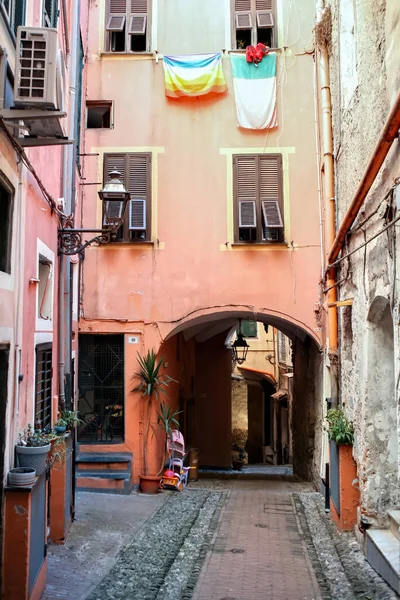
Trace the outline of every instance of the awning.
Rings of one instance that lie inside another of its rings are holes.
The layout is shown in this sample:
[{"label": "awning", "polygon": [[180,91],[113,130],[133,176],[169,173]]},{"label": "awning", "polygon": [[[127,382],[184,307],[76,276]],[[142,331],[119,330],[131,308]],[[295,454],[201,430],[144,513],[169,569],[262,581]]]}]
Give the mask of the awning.
[{"label": "awning", "polygon": [[263,379],[265,379],[274,385],[277,383],[273,373],[249,367],[245,367],[239,366],[238,369],[241,373],[245,379],[253,381],[260,381]]},{"label": "awning", "polygon": [[288,392],[287,390],[279,389],[278,391],[273,394],[271,394],[271,398],[278,399],[278,400],[288,396]]}]

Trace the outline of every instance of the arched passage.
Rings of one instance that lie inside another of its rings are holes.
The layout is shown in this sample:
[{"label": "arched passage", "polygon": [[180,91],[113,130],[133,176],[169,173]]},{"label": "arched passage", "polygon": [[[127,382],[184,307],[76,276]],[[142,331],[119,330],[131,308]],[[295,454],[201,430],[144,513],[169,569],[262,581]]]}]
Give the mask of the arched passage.
[{"label": "arched passage", "polygon": [[[225,309],[194,316],[179,324],[170,332],[158,351],[168,369],[168,373],[179,381],[175,395],[171,393],[171,402],[179,406],[181,413],[181,428],[189,445],[200,448],[200,465],[227,468],[231,467],[232,453],[231,396],[232,392],[232,355],[228,341],[228,334],[236,329],[239,319],[248,319],[283,332],[292,341],[293,361],[293,382],[290,387],[293,394],[293,409],[287,426],[290,430],[294,472],[304,479],[317,482],[319,474],[319,463],[322,425],[321,394],[321,357],[315,336],[300,324],[281,315],[243,309],[239,310]],[[274,389],[269,390],[269,394],[279,391],[279,380]]]}]

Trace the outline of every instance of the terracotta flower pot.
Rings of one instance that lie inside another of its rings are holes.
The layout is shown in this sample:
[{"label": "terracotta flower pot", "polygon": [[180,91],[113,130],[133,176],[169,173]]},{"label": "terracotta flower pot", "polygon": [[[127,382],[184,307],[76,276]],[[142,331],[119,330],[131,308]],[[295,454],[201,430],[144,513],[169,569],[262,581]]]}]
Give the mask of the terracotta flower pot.
[{"label": "terracotta flower pot", "polygon": [[242,461],[237,459],[233,459],[232,461],[232,465],[234,470],[238,470],[238,471],[242,470],[242,469],[244,465],[244,461]]},{"label": "terracotta flower pot", "polygon": [[153,475],[139,475],[140,483],[140,489],[141,493],[148,494],[153,494],[158,493],[160,486],[161,476]]}]

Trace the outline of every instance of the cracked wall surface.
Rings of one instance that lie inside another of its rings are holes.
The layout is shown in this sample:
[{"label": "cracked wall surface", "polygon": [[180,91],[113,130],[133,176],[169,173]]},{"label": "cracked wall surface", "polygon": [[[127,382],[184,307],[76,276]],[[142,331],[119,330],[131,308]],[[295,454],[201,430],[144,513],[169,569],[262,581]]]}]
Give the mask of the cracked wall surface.
[{"label": "cracked wall surface", "polygon": [[[399,505],[399,424],[399,338],[398,227],[393,226],[340,264],[338,280],[346,279],[339,287],[339,300],[353,298],[353,306],[339,308],[340,398],[355,426],[354,456],[358,465],[361,494],[361,512],[373,522],[385,522],[385,510]],[[335,191],[337,206],[336,225],[339,226],[366,169],[400,86],[400,47],[395,41],[400,39],[400,3],[381,0],[372,3],[361,0],[346,3],[335,0],[330,3],[333,23],[330,63],[335,170]],[[354,250],[369,240],[399,214],[393,190],[400,175],[400,142],[396,138],[348,237],[344,253]],[[352,84],[355,89],[349,98]],[[353,27],[346,27],[353,19]]]}]

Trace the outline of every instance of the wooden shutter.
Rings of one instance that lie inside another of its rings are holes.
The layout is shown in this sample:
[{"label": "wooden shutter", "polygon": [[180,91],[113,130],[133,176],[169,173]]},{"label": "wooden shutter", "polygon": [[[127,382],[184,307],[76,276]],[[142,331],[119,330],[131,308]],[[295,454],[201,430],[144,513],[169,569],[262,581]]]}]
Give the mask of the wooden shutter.
[{"label": "wooden shutter", "polygon": [[[105,184],[110,178],[109,173],[115,170],[119,171],[121,174],[121,180],[126,187],[126,154],[104,154],[104,171],[103,180]],[[108,210],[110,210],[110,216],[115,216],[115,217],[119,216],[119,205],[111,202],[108,206]],[[108,227],[109,223],[104,214],[103,219],[103,225]],[[115,215],[112,214],[112,209],[114,208],[116,212]]]},{"label": "wooden shutter", "polygon": [[254,228],[257,226],[257,213],[256,209],[257,193],[257,156],[234,156],[235,165],[236,191],[236,196],[238,216],[238,226]]},{"label": "wooden shutter", "polygon": [[146,31],[147,21],[148,4],[147,0],[131,0],[131,15],[129,28],[128,35],[145,35]]},{"label": "wooden shutter", "polygon": [[262,203],[262,207],[264,219],[265,226],[268,228],[279,228],[283,227],[283,223],[281,214],[278,202],[273,200],[274,201],[267,201],[263,200]]},{"label": "wooden shutter", "polygon": [[245,30],[252,29],[251,1],[252,0],[235,0],[235,26],[236,30]]},{"label": "wooden shutter", "polygon": [[263,236],[266,241],[283,241],[283,193],[282,155],[264,155],[259,157],[259,183],[261,207],[264,222],[263,225]]},{"label": "wooden shutter", "polygon": [[274,0],[256,0],[256,8],[257,28],[274,28],[274,15],[273,17]]},{"label": "wooden shutter", "polygon": [[133,199],[130,201],[129,212],[129,230],[146,230],[146,199]]},{"label": "wooden shutter", "polygon": [[119,32],[123,31],[125,25],[127,8],[127,0],[109,0],[109,7],[106,26],[106,30],[113,32]]},{"label": "wooden shutter", "polygon": [[239,201],[239,228],[256,228],[257,225],[256,220],[256,201],[250,201],[244,200],[246,201]]},{"label": "wooden shutter", "polygon": [[146,237],[149,238],[150,234],[150,174],[151,158],[149,154],[129,154],[127,163],[128,173],[127,188],[131,196],[131,200],[129,209],[129,230],[135,230],[146,231]]},{"label": "wooden shutter", "polygon": [[262,11],[257,11],[257,24],[258,28],[273,28],[274,26],[274,21],[272,12]]}]

